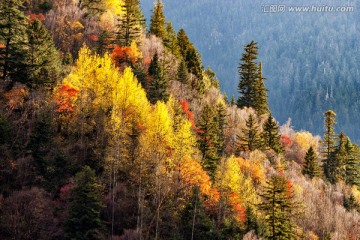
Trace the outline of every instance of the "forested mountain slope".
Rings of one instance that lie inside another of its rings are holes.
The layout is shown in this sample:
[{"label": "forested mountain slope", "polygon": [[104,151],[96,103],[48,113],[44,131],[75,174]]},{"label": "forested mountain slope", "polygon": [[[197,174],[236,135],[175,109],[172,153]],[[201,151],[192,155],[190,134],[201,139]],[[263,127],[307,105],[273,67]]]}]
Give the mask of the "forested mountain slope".
[{"label": "forested mountain slope", "polygon": [[[264,76],[265,59],[269,69],[272,63],[257,42],[248,40],[238,49],[239,57],[233,65],[240,64],[238,81],[240,96],[227,102],[214,71],[205,67],[196,47],[186,33],[187,29],[175,30],[164,14],[162,0],[156,1],[147,28],[139,0],[0,0],[0,239],[47,240],[71,239],[82,240],[94,239],[129,240],[181,240],[296,239],[357,240],[360,233],[360,149],[346,134],[353,133],[352,129],[346,132],[339,132],[336,122],[341,122],[342,113],[329,110],[317,113],[325,131],[322,138],[307,131],[295,131],[289,121],[280,127],[269,106]],[[196,12],[205,8],[199,0],[191,9]],[[335,99],[335,84],[332,93],[330,88],[329,99]],[[310,33],[300,40],[307,43]],[[201,35],[202,23],[196,27]],[[254,27],[253,23],[248,21],[245,26]],[[210,51],[217,48],[209,43]],[[231,52],[225,44],[223,51]],[[284,72],[290,69],[277,67]],[[273,40],[275,50],[279,45]]]},{"label": "forested mountain slope", "polygon": [[[264,75],[268,79],[266,85],[269,90],[269,103],[274,115],[281,124],[291,117],[294,128],[307,130],[319,134],[323,133],[321,113],[331,108],[338,114],[338,124],[337,129],[346,131],[353,140],[360,141],[360,131],[357,124],[360,117],[360,74],[359,70],[360,58],[359,51],[360,47],[359,14],[358,1],[341,0],[337,1],[326,0],[320,1],[303,0],[297,1],[292,0],[273,2],[262,0],[249,1],[245,0],[230,1],[200,0],[195,1],[189,0],[178,1],[174,0],[164,0],[165,7],[164,11],[176,29],[185,28],[190,38],[195,44],[203,58],[205,66],[210,65],[217,74],[223,90],[230,96],[237,93],[238,78],[237,69],[241,54],[242,46],[249,42],[253,39],[259,43]],[[353,6],[355,11],[337,13],[331,12],[289,12],[289,6]],[[270,4],[285,5],[285,12],[271,13],[266,13]],[[148,19],[154,1],[142,0],[143,11]]]}]

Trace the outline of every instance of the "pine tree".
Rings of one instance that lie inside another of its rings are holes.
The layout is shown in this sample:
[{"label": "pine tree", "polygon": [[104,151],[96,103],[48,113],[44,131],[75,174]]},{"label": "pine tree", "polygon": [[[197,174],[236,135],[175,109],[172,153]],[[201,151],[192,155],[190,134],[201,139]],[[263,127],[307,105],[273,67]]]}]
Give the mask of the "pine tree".
[{"label": "pine tree", "polygon": [[280,144],[280,136],[279,132],[278,125],[272,116],[271,113],[268,117],[267,121],[264,123],[262,136],[264,144],[265,147],[268,148],[272,149],[276,152],[279,153],[283,151],[282,147]]},{"label": "pine tree", "polygon": [[260,115],[271,112],[270,111],[268,106],[267,97],[267,90],[263,81],[267,79],[262,76],[262,63],[260,62],[258,67],[256,83],[255,88],[256,86],[255,92],[255,96],[254,103],[253,107],[259,115]]},{"label": "pine tree", "polygon": [[163,12],[164,3],[160,0],[158,0],[155,4],[154,8],[152,12],[150,28],[150,34],[153,34],[158,37],[162,39],[165,39],[167,34],[167,32],[165,24],[166,24],[165,20],[165,16]]},{"label": "pine tree", "polygon": [[220,90],[220,85],[219,81],[216,76],[216,73],[208,66],[204,73],[205,73],[205,74],[209,79],[212,87],[214,87],[219,90]]},{"label": "pine tree", "polygon": [[67,239],[76,239],[80,240],[91,239],[105,239],[103,234],[104,226],[104,222],[102,221],[100,216],[101,210],[104,206],[101,200],[101,190],[96,178],[95,171],[86,165],[75,177],[75,187],[72,189],[68,216],[65,227],[65,232]]},{"label": "pine tree", "polygon": [[184,29],[180,29],[177,35],[177,40],[179,47],[180,53],[184,60],[186,59],[186,56],[188,48],[191,46],[191,43]]},{"label": "pine tree", "polygon": [[238,136],[239,144],[239,150],[242,151],[254,151],[255,149],[259,149],[262,145],[261,139],[259,131],[259,127],[253,114],[250,114],[247,120],[246,121],[246,127],[242,129],[242,135]]},{"label": "pine tree", "polygon": [[186,64],[184,60],[181,60],[181,61],[178,68],[177,73],[176,80],[184,84],[187,84],[189,79],[189,74],[187,69]]},{"label": "pine tree", "polygon": [[28,30],[28,36],[29,42],[28,44],[29,48],[28,55],[27,66],[29,73],[29,79],[28,83],[32,85],[45,84],[54,84],[60,74],[60,65],[61,65],[59,53],[58,53],[54,44],[52,38],[43,25],[40,21],[36,19],[30,23]]},{"label": "pine tree", "polygon": [[236,103],[234,95],[233,94],[230,102],[231,107],[232,106],[236,105]]},{"label": "pine tree", "polygon": [[336,165],[333,153],[335,151],[336,145],[335,139],[336,137],[334,130],[334,126],[336,123],[335,119],[336,115],[333,111],[329,110],[325,112],[325,130],[323,144],[323,152],[324,156],[323,163],[323,170],[326,177],[330,182],[335,182],[336,177],[335,175]]},{"label": "pine tree", "polygon": [[165,25],[167,33],[164,38],[163,41],[164,44],[166,48],[170,50],[170,52],[176,57],[181,59],[180,48],[178,43],[177,34],[173,27],[171,22],[166,22]]},{"label": "pine tree", "polygon": [[204,93],[205,87],[203,80],[203,68],[201,59],[200,55],[194,46],[189,40],[187,36],[185,31],[182,29],[178,32],[178,36],[177,38],[180,49],[180,52],[182,56],[186,63],[189,72],[193,74],[196,78],[191,83],[192,88],[196,90],[201,94]]},{"label": "pine tree", "polygon": [[297,225],[293,222],[292,218],[296,215],[296,211],[298,207],[294,199],[294,194],[291,185],[285,177],[281,175],[274,175],[268,180],[266,185],[261,196],[263,200],[259,207],[265,216],[265,227],[267,231],[265,235],[266,239],[279,240],[288,240],[297,239],[298,235],[296,231]]},{"label": "pine tree", "polygon": [[199,148],[202,154],[202,160],[204,169],[208,172],[210,176],[214,179],[216,169],[217,165],[217,161],[219,160],[218,151],[217,147],[219,143],[218,133],[219,133],[218,123],[216,121],[216,117],[215,113],[209,105],[205,105],[202,112],[198,125],[199,129],[198,134],[199,138],[198,139]]},{"label": "pine tree", "polygon": [[347,154],[346,168],[345,173],[345,180],[346,184],[353,185],[359,185],[360,183],[360,175],[359,166],[360,162],[359,155],[359,150],[357,146],[357,145],[352,144],[350,139],[348,137],[345,146]]},{"label": "pine tree", "polygon": [[332,155],[332,159],[333,161],[331,167],[332,165],[331,172],[332,174],[335,173],[335,180],[336,182],[340,180],[345,180],[346,172],[347,153],[346,149],[347,137],[343,132],[341,132],[338,137],[338,145]]},{"label": "pine tree", "polygon": [[152,78],[149,84],[148,91],[148,98],[151,103],[154,104],[158,101],[167,101],[169,97],[169,95],[166,90],[167,86],[167,81],[164,75],[164,73],[163,69],[160,65],[157,52],[155,54],[150,64],[148,72],[149,74]]},{"label": "pine tree", "polygon": [[105,8],[104,2],[100,0],[81,0],[79,4],[80,9],[85,9],[86,14],[85,12],[84,16],[85,18],[90,16],[93,17],[99,16],[101,13],[105,12],[106,9]]},{"label": "pine tree", "polygon": [[209,218],[205,211],[204,200],[203,196],[201,196],[198,185],[193,188],[193,192],[190,201],[188,201],[183,210],[181,214],[181,230],[183,238],[181,239],[204,239],[211,240],[220,239],[213,220]]},{"label": "pine tree", "polygon": [[218,134],[217,132],[218,141],[217,148],[218,156],[222,156],[224,152],[225,148],[225,137],[224,132],[226,125],[227,110],[225,105],[221,102],[220,102],[215,105],[216,115],[215,120],[218,127]]},{"label": "pine tree", "polygon": [[187,51],[185,59],[189,72],[190,72],[198,79],[196,79],[192,81],[192,88],[196,90],[201,94],[204,93],[205,88],[204,90],[203,73],[203,68],[200,55],[193,45],[191,45],[191,46]]},{"label": "pine tree", "polygon": [[257,80],[259,75],[258,72],[258,67],[255,61],[257,58],[258,50],[258,46],[256,42],[250,41],[252,42],[244,47],[245,53],[242,54],[241,65],[237,68],[240,76],[240,81],[238,87],[238,91],[240,95],[238,99],[237,104],[239,108],[248,107],[253,107],[256,96]]},{"label": "pine tree", "polygon": [[23,1],[19,0],[5,0],[0,5],[0,45],[4,45],[0,47],[0,65],[2,76],[4,80],[10,77],[14,80],[19,81],[24,81],[26,78],[26,48],[28,40],[27,38],[26,31],[28,23],[26,18],[24,14],[21,10]]},{"label": "pine tree", "polygon": [[318,159],[314,150],[312,146],[311,146],[308,150],[305,157],[302,172],[304,175],[308,175],[310,178],[319,177],[320,175],[320,168],[318,164]]},{"label": "pine tree", "polygon": [[138,41],[142,33],[142,29],[144,28],[144,22],[145,22],[143,14],[140,8],[140,4],[139,0],[124,0],[123,11],[123,15],[119,22],[117,36],[116,40],[119,46],[130,46],[133,41],[139,42]]}]

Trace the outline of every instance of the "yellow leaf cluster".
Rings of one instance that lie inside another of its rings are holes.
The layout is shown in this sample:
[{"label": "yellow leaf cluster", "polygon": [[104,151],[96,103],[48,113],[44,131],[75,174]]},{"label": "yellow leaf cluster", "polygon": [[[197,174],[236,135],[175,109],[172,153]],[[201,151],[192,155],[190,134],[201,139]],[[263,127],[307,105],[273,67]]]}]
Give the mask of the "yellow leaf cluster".
[{"label": "yellow leaf cluster", "polygon": [[246,171],[249,170],[245,163],[245,160],[241,158],[236,158],[232,156],[224,161],[223,166],[217,173],[217,181],[219,185],[220,183],[219,190],[224,188],[231,192],[235,193],[239,195],[239,200],[241,205],[246,206],[250,203],[258,203],[258,198],[255,187],[254,187],[252,179],[248,177]]},{"label": "yellow leaf cluster", "polygon": [[296,145],[298,149],[305,149],[306,151],[312,146],[315,148],[313,149],[318,149],[319,145],[319,139],[315,137],[309,132],[305,131],[300,131],[302,132],[296,132],[293,137],[293,141]]},{"label": "yellow leaf cluster", "polygon": [[358,205],[360,205],[360,192],[358,188],[359,187],[353,186],[352,187],[352,194],[354,197]]}]

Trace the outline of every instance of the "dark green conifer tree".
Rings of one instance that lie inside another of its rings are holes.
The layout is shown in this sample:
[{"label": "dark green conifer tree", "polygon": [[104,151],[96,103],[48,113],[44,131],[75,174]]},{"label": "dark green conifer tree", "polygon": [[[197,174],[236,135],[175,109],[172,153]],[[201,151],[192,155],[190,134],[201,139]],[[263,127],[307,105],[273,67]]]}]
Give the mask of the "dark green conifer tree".
[{"label": "dark green conifer tree", "polygon": [[308,175],[310,178],[319,177],[320,175],[320,168],[318,163],[318,159],[314,150],[312,146],[308,149],[308,150],[305,157],[303,167],[302,172],[304,175]]},{"label": "dark green conifer tree", "polygon": [[191,197],[190,201],[188,201],[183,210],[181,214],[181,231],[183,239],[205,239],[212,240],[221,239],[215,225],[214,221],[206,214],[205,209],[204,200],[203,196],[201,196],[199,188],[197,186],[193,188],[193,193]]},{"label": "dark green conifer tree", "polygon": [[334,130],[334,126],[336,123],[335,119],[336,115],[332,110],[329,110],[324,113],[325,117],[325,130],[323,144],[323,156],[324,154],[323,163],[323,169],[325,177],[331,182],[335,182],[336,178],[336,162],[333,154],[335,150],[336,146],[336,136]]},{"label": "dark green conifer tree", "polygon": [[244,47],[245,53],[242,54],[241,65],[237,68],[240,76],[240,81],[238,87],[239,97],[237,103],[238,108],[250,107],[254,107],[254,103],[256,96],[257,80],[259,75],[258,72],[258,67],[256,62],[258,51],[258,46],[256,42],[252,41]]},{"label": "dark green conifer tree", "polygon": [[178,32],[178,36],[177,38],[180,49],[180,52],[182,56],[186,63],[188,69],[190,73],[192,73],[196,78],[197,79],[192,79],[191,85],[193,89],[197,90],[200,94],[204,93],[205,87],[203,80],[203,68],[201,59],[200,55],[196,49],[193,45],[189,40],[187,36],[185,31],[182,29]]},{"label": "dark green conifer tree", "polygon": [[166,25],[165,23],[167,33],[163,40],[163,42],[166,48],[170,50],[170,52],[176,57],[181,59],[180,48],[178,43],[177,34],[173,27],[171,22],[166,22]]},{"label": "dark green conifer tree", "polygon": [[177,40],[179,47],[180,53],[184,60],[186,59],[186,56],[188,48],[191,46],[191,43],[184,29],[180,29],[177,35]]},{"label": "dark green conifer tree", "polygon": [[184,84],[187,84],[189,80],[189,75],[188,70],[186,64],[184,60],[181,60],[181,61],[178,68],[177,73],[176,80]]},{"label": "dark green conifer tree", "polygon": [[335,180],[336,182],[340,180],[345,180],[346,176],[346,166],[348,155],[346,150],[347,136],[342,132],[341,132],[338,137],[338,145],[332,155],[333,157],[333,166],[335,173]]},{"label": "dark green conifer tree", "polygon": [[118,30],[116,39],[116,43],[121,46],[130,46],[133,41],[137,41],[140,37],[142,33],[144,26],[144,22],[145,22],[143,14],[140,8],[140,4],[139,0],[124,0],[124,6],[123,4],[124,13],[122,17],[119,21]]},{"label": "dark green conifer tree", "polygon": [[218,139],[217,149],[218,155],[219,156],[221,157],[224,153],[225,147],[225,136],[224,132],[226,125],[227,110],[225,105],[221,102],[220,102],[215,105],[216,114],[215,120],[216,122],[218,127],[218,131],[217,135]]},{"label": "dark green conifer tree", "polygon": [[264,83],[265,82],[263,81],[267,79],[262,76],[262,63],[260,62],[258,67],[256,83],[255,88],[255,96],[254,103],[253,107],[259,115],[266,114],[264,113],[269,113],[270,111],[268,106],[267,95],[268,90],[266,88]]},{"label": "dark green conifer tree", "polygon": [[200,94],[204,93],[205,87],[203,80],[203,68],[201,59],[200,55],[193,45],[191,45],[186,54],[185,60],[187,64],[187,67],[190,73],[191,73],[197,78],[193,80],[191,84],[193,89],[197,90]]},{"label": "dark green conifer tree", "polygon": [[259,195],[262,197],[262,203],[258,205],[265,217],[264,221],[266,232],[264,237],[267,239],[278,240],[282,239],[287,240],[298,239],[297,226],[293,221],[293,217],[297,214],[298,208],[297,204],[294,199],[294,194],[292,189],[288,183],[287,179],[281,175],[275,175],[268,179],[262,194]]},{"label": "dark green conifer tree", "polygon": [[232,106],[236,105],[236,103],[234,95],[233,94],[230,102],[231,107]]},{"label": "dark green conifer tree", "polygon": [[152,13],[150,27],[150,34],[153,34],[158,37],[162,39],[165,39],[167,34],[165,16],[163,10],[164,5],[162,1],[160,0],[159,0],[153,4],[155,4],[153,11],[152,9]]},{"label": "dark green conifer tree", "polygon": [[259,131],[259,127],[256,121],[256,117],[252,114],[251,113],[246,121],[246,127],[242,129],[241,128],[242,135],[238,136],[239,146],[239,150],[242,151],[253,151],[260,148],[262,146],[262,142],[261,137]]},{"label": "dark green conifer tree", "polygon": [[264,147],[271,149],[272,149],[276,152],[279,153],[283,151],[282,147],[280,144],[280,137],[278,125],[274,118],[273,118],[271,114],[268,117],[267,121],[264,123],[262,137],[264,145]]},{"label": "dark green conifer tree", "polygon": [[360,162],[359,153],[359,149],[357,145],[351,143],[351,140],[348,138],[345,146],[347,154],[346,170],[345,179],[346,184],[359,186],[360,182],[360,173],[359,168]]},{"label": "dark green conifer tree", "polygon": [[164,75],[164,73],[163,69],[160,64],[158,57],[158,54],[156,53],[153,58],[150,64],[148,72],[152,79],[150,81],[148,89],[148,98],[151,103],[154,104],[158,101],[167,101],[169,97],[169,95],[166,90],[167,86],[167,81]]},{"label": "dark green conifer tree", "polygon": [[70,205],[65,228],[66,239],[75,239],[79,240],[96,239],[106,239],[103,233],[104,229],[104,222],[102,221],[100,216],[101,210],[104,206],[101,200],[101,188],[97,180],[94,170],[87,166],[75,176],[75,186],[71,192]]},{"label": "dark green conifer tree", "polygon": [[202,154],[202,164],[205,170],[208,172],[212,179],[214,179],[217,166],[217,162],[219,159],[217,146],[219,145],[219,126],[216,120],[216,115],[215,111],[213,111],[209,105],[205,105],[202,111],[198,124],[199,129],[198,134],[198,140],[199,148]]},{"label": "dark green conifer tree", "polygon": [[354,209],[358,211],[359,213],[360,211],[360,206],[357,201],[353,194],[351,193],[349,197],[345,196],[344,197],[343,204],[346,209],[346,210],[350,211]]},{"label": "dark green conifer tree", "polygon": [[18,81],[22,81],[26,80],[26,59],[27,45],[28,41],[26,31],[28,25],[27,20],[24,14],[21,9],[22,7],[23,1],[19,0],[5,0],[0,5],[0,44],[4,45],[0,48],[0,65],[1,75],[2,79],[6,79],[9,77],[13,80]]},{"label": "dark green conifer tree", "polygon": [[30,151],[33,158],[34,165],[34,169],[37,174],[42,177],[46,176],[49,162],[49,149],[52,149],[51,141],[54,134],[51,123],[52,123],[50,113],[46,113],[41,115],[35,123],[30,136],[30,140],[26,149]]},{"label": "dark green conifer tree", "polygon": [[220,85],[219,81],[216,76],[216,73],[209,67],[207,67],[206,71],[205,69],[205,74],[210,80],[211,86],[215,87],[216,89],[220,90]]},{"label": "dark green conifer tree", "polygon": [[29,27],[27,32],[29,41],[28,43],[27,66],[29,77],[28,82],[31,86],[42,84],[51,85],[55,83],[60,74],[61,63],[59,54],[56,49],[55,45],[50,35],[47,30],[40,21],[36,19],[30,23]]},{"label": "dark green conifer tree", "polygon": [[84,17],[86,18],[89,17],[97,17],[106,10],[105,8],[104,1],[100,0],[81,0],[79,4],[80,9],[84,9],[85,11]]}]

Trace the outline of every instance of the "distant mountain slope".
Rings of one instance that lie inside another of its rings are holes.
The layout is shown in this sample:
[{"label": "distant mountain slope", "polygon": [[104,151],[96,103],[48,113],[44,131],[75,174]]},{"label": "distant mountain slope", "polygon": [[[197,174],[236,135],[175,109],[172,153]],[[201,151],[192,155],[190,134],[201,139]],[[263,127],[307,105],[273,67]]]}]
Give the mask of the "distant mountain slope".
[{"label": "distant mountain slope", "polygon": [[[203,57],[205,67],[209,65],[214,69],[220,79],[222,88],[230,96],[236,93],[238,79],[237,68],[243,51],[242,47],[253,39],[259,43],[260,49],[260,59],[263,63],[264,75],[268,79],[266,83],[269,90],[270,107],[278,121],[282,124],[291,116],[295,128],[308,130],[322,135],[323,129],[323,112],[332,108],[337,114],[338,124],[335,131],[343,130],[354,140],[360,143],[360,130],[358,122],[360,118],[360,74],[359,70],[360,60],[360,33],[358,23],[360,23],[359,6],[359,1],[296,1],[292,0],[273,2],[262,0],[239,0],[235,1],[227,0],[222,1],[208,0],[162,0],[165,4],[165,13],[176,29],[185,28],[190,38],[194,43]],[[350,6],[354,7],[354,11],[337,13],[331,12],[289,12],[289,6],[306,6],[315,7]],[[279,13],[266,13],[270,4],[278,4],[285,5],[285,12]],[[150,17],[153,1],[149,0],[142,0],[142,7],[147,19]]]}]

